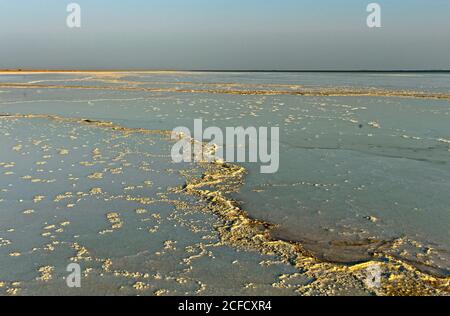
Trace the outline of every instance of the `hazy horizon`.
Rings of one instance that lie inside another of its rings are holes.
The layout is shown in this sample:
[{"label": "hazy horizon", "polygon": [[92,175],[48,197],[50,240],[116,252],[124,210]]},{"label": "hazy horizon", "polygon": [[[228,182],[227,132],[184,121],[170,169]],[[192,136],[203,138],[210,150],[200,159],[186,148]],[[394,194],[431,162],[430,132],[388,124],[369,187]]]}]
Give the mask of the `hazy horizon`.
[{"label": "hazy horizon", "polygon": [[[424,0],[412,0],[407,2],[349,0],[344,3],[328,0],[318,1],[308,0],[268,0],[263,2],[256,0],[239,1],[235,0],[134,0],[118,3],[104,0],[90,1],[85,0],[65,1],[54,0],[18,2],[0,0],[0,69],[159,70],[365,70],[450,70],[450,40],[449,1],[441,0],[431,2]],[[382,8],[382,28],[368,28],[366,24],[366,6],[371,2],[378,2]],[[71,29],[66,26],[66,7],[71,1],[81,5],[81,29]]]}]

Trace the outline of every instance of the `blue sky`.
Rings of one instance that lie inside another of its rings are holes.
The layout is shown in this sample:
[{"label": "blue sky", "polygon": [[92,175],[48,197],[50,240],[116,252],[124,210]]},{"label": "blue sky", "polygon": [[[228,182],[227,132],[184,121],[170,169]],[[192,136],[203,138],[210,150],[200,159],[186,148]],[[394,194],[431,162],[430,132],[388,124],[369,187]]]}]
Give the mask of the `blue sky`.
[{"label": "blue sky", "polygon": [[[0,68],[161,69],[439,69],[450,68],[450,0],[386,0],[382,1],[360,0],[130,0],[123,1],[115,0],[30,0],[22,1],[0,0]],[[366,6],[371,2],[378,2],[382,7],[382,29],[369,29],[366,25]],[[72,2],[80,3],[82,10],[82,27],[78,29],[68,29],[65,22],[67,16],[66,5]]]}]

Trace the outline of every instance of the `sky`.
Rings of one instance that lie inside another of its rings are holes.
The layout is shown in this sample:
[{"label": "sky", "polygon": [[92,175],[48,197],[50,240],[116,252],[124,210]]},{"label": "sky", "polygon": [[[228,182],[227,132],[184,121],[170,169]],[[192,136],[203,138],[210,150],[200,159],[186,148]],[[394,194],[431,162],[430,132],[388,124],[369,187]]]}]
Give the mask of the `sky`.
[{"label": "sky", "polygon": [[[203,0],[0,0],[0,69],[110,69],[249,70],[335,70],[450,69],[450,0]],[[69,28],[66,24],[66,7],[71,1],[81,5],[81,28]],[[368,28],[366,6],[374,1],[381,5],[382,28]]]}]

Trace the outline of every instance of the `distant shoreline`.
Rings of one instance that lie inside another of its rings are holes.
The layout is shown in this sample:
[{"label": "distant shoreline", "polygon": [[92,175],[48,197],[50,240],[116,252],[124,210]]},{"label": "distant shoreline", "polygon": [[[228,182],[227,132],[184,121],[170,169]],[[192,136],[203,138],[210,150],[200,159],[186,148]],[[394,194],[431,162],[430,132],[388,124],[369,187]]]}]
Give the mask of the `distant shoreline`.
[{"label": "distant shoreline", "polygon": [[251,72],[258,73],[450,73],[450,70],[190,70],[190,72],[247,72],[247,73]]},{"label": "distant shoreline", "polygon": [[254,70],[250,69],[226,70],[203,69],[191,70],[157,70],[135,69],[125,69],[119,70],[107,69],[103,70],[99,69],[80,69],[76,70],[72,69],[0,69],[0,74],[23,74],[46,73],[122,73],[193,73],[197,72],[198,73],[202,72],[217,73],[450,73],[450,70]]}]

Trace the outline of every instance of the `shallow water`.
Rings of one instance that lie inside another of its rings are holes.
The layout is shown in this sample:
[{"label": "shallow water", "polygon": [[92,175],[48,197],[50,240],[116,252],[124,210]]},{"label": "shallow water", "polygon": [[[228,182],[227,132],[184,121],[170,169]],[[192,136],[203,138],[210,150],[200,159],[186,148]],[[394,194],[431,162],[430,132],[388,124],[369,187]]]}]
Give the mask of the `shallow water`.
[{"label": "shallow water", "polygon": [[[134,133],[105,129],[99,126],[55,118],[18,117],[0,119],[3,147],[0,204],[0,247],[0,279],[7,294],[91,294],[124,295],[128,294],[183,295],[230,295],[237,290],[250,295],[273,293],[290,294],[286,291],[273,289],[270,284],[278,282],[278,274],[295,271],[290,265],[274,263],[275,267],[264,268],[259,262],[275,260],[272,256],[263,256],[256,253],[243,253],[221,244],[212,227],[218,224],[216,216],[203,212],[205,202],[169,190],[185,184],[184,172],[199,178],[201,171],[196,165],[174,165],[165,152],[171,148],[167,135]],[[70,263],[79,263],[85,271],[82,289],[69,289],[65,284],[66,266]],[[250,283],[255,285],[248,289],[244,287]]]},{"label": "shallow water", "polygon": [[[297,241],[324,262],[354,263],[372,260],[374,251],[383,245],[381,255],[402,259],[424,272],[440,276],[450,276],[450,167],[450,101],[446,99],[392,97],[388,95],[353,96],[302,96],[285,93],[305,87],[343,89],[376,89],[447,94],[450,90],[450,74],[354,74],[146,73],[129,73],[118,75],[84,74],[45,74],[0,76],[0,113],[40,114],[108,121],[129,128],[144,128],[150,130],[169,130],[179,126],[192,127],[194,119],[202,118],[205,126],[269,126],[280,126],[280,171],[272,175],[259,174],[259,164],[240,164],[248,170],[242,187],[231,195],[251,217],[278,225],[272,232],[275,238]],[[131,166],[107,178],[97,179],[99,188],[111,195],[122,195],[126,187],[144,184],[144,174],[139,171],[140,163],[149,159],[147,154],[157,151],[160,155],[148,175],[160,190],[134,189],[140,197],[167,194],[168,188],[182,185],[185,180],[172,170],[197,170],[197,177],[203,172],[197,167],[170,163],[170,142],[148,136],[129,135],[124,139],[108,131],[99,132],[99,127],[55,120],[48,129],[44,118],[37,119],[19,118],[1,121],[3,147],[21,149],[2,152],[3,167],[16,163],[3,171],[15,173],[2,176],[2,216],[0,238],[13,242],[0,248],[2,255],[0,281],[29,281],[23,292],[32,294],[38,266],[24,256],[10,256],[11,253],[33,253],[32,248],[45,248],[42,228],[67,221],[88,249],[98,249],[92,280],[100,279],[106,284],[88,293],[117,293],[120,284],[127,284],[119,293],[130,294],[137,279],[124,282],[113,277],[100,278],[102,262],[113,256],[117,262],[116,273],[126,261],[138,271],[164,269],[167,261],[150,256],[168,241],[184,241],[198,245],[201,241],[191,232],[180,232],[168,225],[163,235],[148,241],[146,221],[134,212],[140,206],[125,199],[100,199],[90,196],[84,197],[67,213],[67,204],[73,204],[71,196],[66,204],[42,201],[43,209],[37,209],[31,201],[35,194],[53,198],[64,192],[90,192],[93,170],[78,167],[101,144],[107,152],[114,146],[134,149],[127,161]],[[146,293],[193,294],[208,283],[200,294],[239,293],[246,294],[290,294],[310,281],[309,277],[300,278],[294,287],[274,287],[279,276],[293,271],[289,265],[277,264],[261,269],[264,256],[253,252],[237,252],[234,246],[214,247],[216,254],[197,261],[187,281],[162,286],[144,280]],[[236,289],[215,273],[200,281],[201,272],[210,269],[212,256],[227,275],[234,271],[232,262],[244,260],[247,266],[233,280],[243,280]],[[75,242],[71,236],[53,238],[65,244],[49,265],[61,269]],[[113,240],[98,234],[102,227],[107,230],[109,213],[117,213],[129,227],[112,232]],[[34,135],[39,135],[51,145],[51,157],[43,160],[41,151],[32,151]],[[57,184],[49,183],[36,190],[23,184],[19,175],[55,180]],[[200,221],[213,240],[215,217],[198,212],[190,221]],[[169,268],[167,281],[186,276],[185,271]],[[162,217],[172,218],[177,209],[164,204]],[[190,206],[203,203],[190,197],[175,195]],[[71,141],[68,155],[58,156],[58,149],[65,148],[67,138]],[[115,169],[120,163],[107,161],[100,171]],[[181,262],[189,243],[183,244],[175,257]],[[49,281],[48,292],[64,286],[53,281]],[[254,91],[280,91],[275,95],[248,93]],[[21,83],[21,87],[6,87],[1,83]],[[105,155],[110,159],[120,151],[113,150]],[[28,232],[16,236],[9,229]],[[29,226],[29,216],[40,219]],[[157,88],[165,91],[146,91],[141,88]],[[89,211],[92,207],[100,211],[94,215]],[[30,209],[35,212],[25,215],[20,213]],[[90,86],[103,88],[90,90],[82,89]],[[26,83],[43,86],[27,88]],[[34,165],[42,160],[46,165]]]}]

